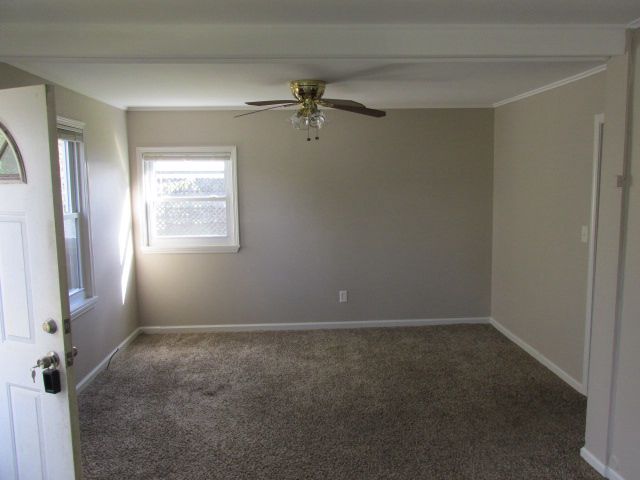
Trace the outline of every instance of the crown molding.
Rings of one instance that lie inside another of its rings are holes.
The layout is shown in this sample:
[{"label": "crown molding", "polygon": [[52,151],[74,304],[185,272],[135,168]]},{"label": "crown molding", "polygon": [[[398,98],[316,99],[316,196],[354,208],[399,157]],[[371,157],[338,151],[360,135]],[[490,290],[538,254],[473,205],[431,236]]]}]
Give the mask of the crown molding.
[{"label": "crown molding", "polygon": [[559,80],[538,88],[523,93],[500,101],[493,104],[492,107],[495,108],[503,106],[538,94],[563,86],[591,76],[602,72],[606,70],[606,64],[604,64],[599,66],[569,77]]}]

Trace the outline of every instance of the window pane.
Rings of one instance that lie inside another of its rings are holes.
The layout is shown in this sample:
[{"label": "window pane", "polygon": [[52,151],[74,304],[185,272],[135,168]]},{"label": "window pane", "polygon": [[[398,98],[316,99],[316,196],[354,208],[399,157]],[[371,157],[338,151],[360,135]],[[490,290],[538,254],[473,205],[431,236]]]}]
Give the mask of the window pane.
[{"label": "window pane", "polygon": [[227,236],[227,200],[215,200],[211,201],[197,200],[162,200],[157,202],[155,212],[155,234],[159,237],[219,236]]},{"label": "window pane", "polygon": [[59,139],[58,142],[58,149],[60,172],[63,211],[65,214],[73,212],[70,202],[70,198],[68,158],[67,142]]},{"label": "window pane", "polygon": [[[0,176],[14,176],[20,174],[19,165],[15,154],[7,140],[6,140],[0,136]],[[2,135],[1,131],[0,135]]]},{"label": "window pane", "polygon": [[83,288],[82,279],[81,258],[78,217],[74,214],[64,216],[64,227],[67,273],[67,277],[69,292],[71,294],[78,290]]},{"label": "window pane", "polygon": [[196,160],[189,160],[185,158],[180,160],[170,160],[166,159],[162,160],[147,160],[147,162],[152,163],[153,167],[156,172],[224,172],[225,168],[225,160],[204,159]]},{"label": "window pane", "polygon": [[78,194],[79,190],[78,182],[77,165],[79,143],[60,139],[58,141],[58,150],[60,171],[61,187],[61,193],[64,213],[75,213],[79,212],[79,198]]},{"label": "window pane", "polygon": [[186,172],[164,173],[156,173],[156,181],[157,195],[160,196],[180,197],[185,196],[224,196],[226,192],[225,178],[223,173],[190,173]]},{"label": "window pane", "polygon": [[79,183],[78,168],[79,142],[67,141],[67,169],[68,183],[69,205],[70,211],[76,213],[80,211],[79,206]]},{"label": "window pane", "polygon": [[11,182],[22,181],[22,171],[19,159],[18,147],[13,142],[9,136],[3,132],[3,128],[0,124],[0,180],[7,182]]}]

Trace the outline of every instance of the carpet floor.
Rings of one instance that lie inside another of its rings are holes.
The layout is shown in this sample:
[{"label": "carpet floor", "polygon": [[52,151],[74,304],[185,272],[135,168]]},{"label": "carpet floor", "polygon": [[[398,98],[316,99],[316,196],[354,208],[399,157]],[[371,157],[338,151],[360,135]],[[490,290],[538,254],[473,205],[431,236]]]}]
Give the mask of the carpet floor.
[{"label": "carpet floor", "polygon": [[164,335],[142,335],[115,356],[109,367],[79,396],[83,470],[86,479],[220,479],[229,480],[270,479],[279,480],[326,479],[348,480],[483,479],[596,479],[600,478],[578,455],[584,441],[585,399],[487,324],[406,328]]}]

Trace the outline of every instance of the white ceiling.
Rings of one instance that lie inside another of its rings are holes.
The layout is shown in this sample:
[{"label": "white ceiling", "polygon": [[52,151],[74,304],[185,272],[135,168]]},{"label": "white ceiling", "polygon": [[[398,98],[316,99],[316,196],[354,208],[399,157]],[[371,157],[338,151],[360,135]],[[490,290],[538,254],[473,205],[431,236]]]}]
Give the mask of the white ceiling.
[{"label": "white ceiling", "polygon": [[328,0],[303,2],[297,0],[119,0],[0,0],[2,22],[123,23],[153,23],[278,24],[501,24],[627,24],[640,16],[640,6],[637,0]]},{"label": "white ceiling", "polygon": [[325,97],[352,99],[376,108],[471,107],[490,106],[494,103],[567,77],[586,71],[603,63],[595,61],[526,61],[428,61],[417,63],[394,63],[375,61],[332,60],[305,64],[280,63],[158,64],[131,64],[41,62],[15,63],[20,67],[70,88],[118,107],[206,107],[235,108],[242,107],[245,101],[292,98],[287,84],[289,80],[301,78],[319,78],[328,81]]},{"label": "white ceiling", "polygon": [[320,2],[245,0],[47,0],[0,0],[0,60],[92,97],[121,108],[142,107],[240,108],[246,100],[289,99],[288,80],[313,77],[329,81],[326,97],[353,99],[378,108],[464,107],[486,106],[592,69],[624,50],[624,27],[640,16],[639,0],[324,0]]}]

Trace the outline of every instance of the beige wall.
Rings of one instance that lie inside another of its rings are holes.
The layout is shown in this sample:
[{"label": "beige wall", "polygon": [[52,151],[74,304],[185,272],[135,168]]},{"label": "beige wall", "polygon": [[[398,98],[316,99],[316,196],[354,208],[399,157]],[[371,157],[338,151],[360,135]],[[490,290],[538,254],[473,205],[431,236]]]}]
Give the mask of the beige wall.
[{"label": "beige wall", "polygon": [[582,384],[588,259],[588,245],[580,242],[581,225],[589,225],[593,157],[594,115],[603,111],[604,74],[598,75],[495,109],[495,126],[492,306],[493,318],[553,362],[578,382]]},{"label": "beige wall", "polygon": [[[154,146],[237,145],[241,251],[236,254],[138,254],[138,293],[143,325],[235,324],[488,316],[490,296],[492,135],[493,115],[490,109],[462,110],[394,110],[381,120],[330,110],[330,125],[322,132],[320,141],[306,142],[304,133],[293,130],[286,121],[291,112],[271,112],[235,119],[230,111],[154,112],[128,112],[131,171],[137,172],[135,148]],[[340,305],[336,299],[340,288],[349,290],[349,303]],[[140,178],[134,173],[135,186]]]},{"label": "beige wall", "polygon": [[[86,123],[85,136],[86,157],[88,166],[95,291],[98,301],[94,308],[72,322],[73,341],[80,351],[76,361],[76,377],[79,381],[137,327],[137,308],[134,272],[124,273],[121,258],[121,238],[126,238],[130,227],[129,174],[125,112],[61,87],[55,87],[56,114]],[[0,88],[6,88],[44,83],[42,79],[21,71],[6,64],[0,63]],[[124,303],[122,292],[123,276],[128,285]]]}]

